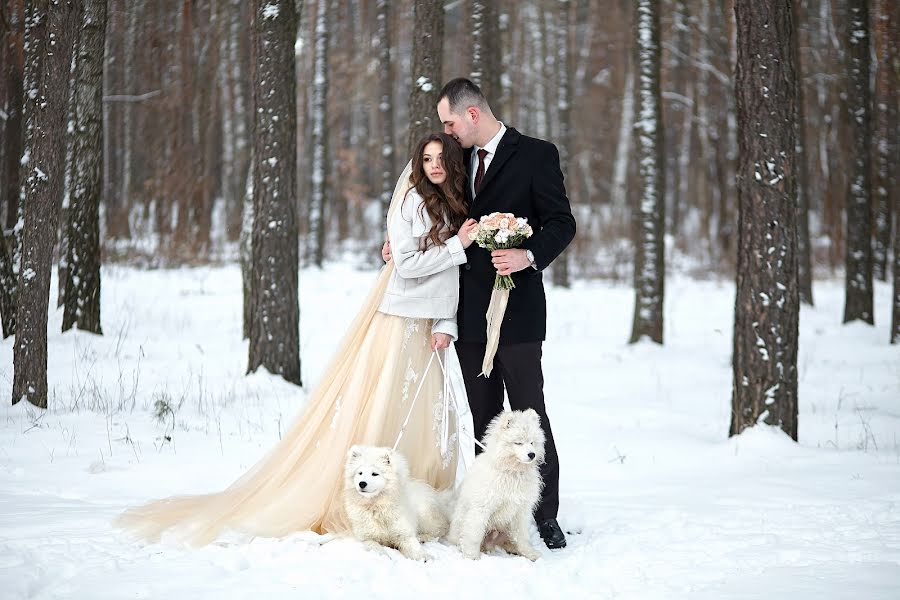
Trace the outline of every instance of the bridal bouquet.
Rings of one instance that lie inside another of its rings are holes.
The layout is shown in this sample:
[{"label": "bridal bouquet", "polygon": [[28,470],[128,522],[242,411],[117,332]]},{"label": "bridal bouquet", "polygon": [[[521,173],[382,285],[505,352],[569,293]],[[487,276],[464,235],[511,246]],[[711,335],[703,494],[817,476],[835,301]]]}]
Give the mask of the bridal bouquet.
[{"label": "bridal bouquet", "polygon": [[[526,218],[518,218],[511,213],[494,212],[488,215],[482,216],[478,224],[478,228],[472,231],[468,236],[479,246],[489,251],[515,248],[532,235],[533,231]],[[515,285],[511,276],[498,274],[495,279],[494,290],[508,290],[513,289]]]},{"label": "bridal bouquet", "polygon": [[[476,229],[469,234],[470,238],[482,248],[491,251],[516,248],[526,239],[532,236],[533,231],[526,218],[518,218],[510,213],[494,212],[481,218]],[[494,358],[499,342],[500,329],[509,299],[510,290],[516,287],[511,276],[496,274],[492,294],[486,315],[487,329],[487,344],[482,366],[482,375],[489,377],[492,371]]]}]

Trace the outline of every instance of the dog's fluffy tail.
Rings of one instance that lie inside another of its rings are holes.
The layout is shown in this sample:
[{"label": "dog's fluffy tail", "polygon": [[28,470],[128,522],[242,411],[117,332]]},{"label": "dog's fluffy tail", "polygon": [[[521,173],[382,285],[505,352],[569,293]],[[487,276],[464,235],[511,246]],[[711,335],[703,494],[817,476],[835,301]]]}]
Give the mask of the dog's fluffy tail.
[{"label": "dog's fluffy tail", "polygon": [[452,487],[447,489],[437,492],[437,502],[440,512],[446,517],[448,521],[452,521],[453,515],[458,497],[458,488]]}]

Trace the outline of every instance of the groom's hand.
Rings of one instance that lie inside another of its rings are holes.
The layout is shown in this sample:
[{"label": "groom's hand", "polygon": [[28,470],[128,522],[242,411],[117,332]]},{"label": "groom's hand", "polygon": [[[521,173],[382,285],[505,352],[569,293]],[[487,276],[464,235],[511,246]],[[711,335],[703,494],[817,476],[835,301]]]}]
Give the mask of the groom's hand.
[{"label": "groom's hand", "polygon": [[530,266],[530,262],[527,257],[526,250],[519,248],[514,249],[496,250],[491,253],[493,266],[497,269],[497,273],[502,276],[520,271]]}]

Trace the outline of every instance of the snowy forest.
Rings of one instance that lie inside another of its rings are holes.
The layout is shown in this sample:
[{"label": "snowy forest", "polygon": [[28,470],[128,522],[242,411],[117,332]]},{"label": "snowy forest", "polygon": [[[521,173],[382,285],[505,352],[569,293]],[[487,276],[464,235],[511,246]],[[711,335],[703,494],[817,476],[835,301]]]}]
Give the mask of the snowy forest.
[{"label": "snowy forest", "polygon": [[[839,597],[890,598],[900,583],[900,184],[900,1],[887,0],[0,0],[0,321],[0,396],[6,405],[0,444],[0,546],[12,566],[0,566],[0,597],[121,597],[124,591],[216,598],[226,584],[276,597],[305,589],[313,597],[345,597],[324,579],[350,587],[369,575],[383,580],[371,597],[422,597],[439,580],[449,598],[480,592],[531,597]],[[136,546],[109,527],[115,513],[150,498],[222,488],[255,463],[304,406],[380,267],[387,209],[398,176],[422,134],[443,130],[436,109],[442,84],[457,76],[474,80],[503,124],[556,145],[578,234],[544,273],[549,311],[543,370],[563,467],[561,516],[575,554],[546,553],[547,560],[514,566],[514,584],[496,577],[502,552],[473,567],[434,541],[427,573],[306,532],[288,538],[194,550]],[[50,532],[28,520],[71,531],[66,543],[90,544],[85,572]],[[284,581],[274,574],[298,561],[308,565]],[[720,487],[721,502],[702,490]],[[25,578],[13,571],[38,564]]]}]

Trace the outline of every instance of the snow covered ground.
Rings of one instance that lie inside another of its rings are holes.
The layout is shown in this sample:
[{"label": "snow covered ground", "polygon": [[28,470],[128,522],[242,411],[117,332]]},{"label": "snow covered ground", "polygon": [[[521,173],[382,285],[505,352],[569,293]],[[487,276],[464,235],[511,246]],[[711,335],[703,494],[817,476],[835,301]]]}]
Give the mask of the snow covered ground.
[{"label": "snow covered ground", "polygon": [[[498,553],[470,563],[449,545],[427,544],[435,560],[425,564],[369,553],[351,540],[324,541],[311,533],[299,533],[286,539],[225,540],[201,549],[136,543],[109,523],[124,508],[162,496],[222,489],[257,460],[303,407],[306,392],[265,373],[245,376],[247,345],[241,338],[240,274],[237,267],[147,271],[108,266],[103,272],[103,336],[60,331],[61,312],[50,316],[50,410],[42,413],[21,403],[11,408],[12,339],[0,348],[0,598],[481,598],[686,598],[897,599],[900,594],[900,350],[887,344],[890,290],[882,283],[876,289],[876,327],[842,324],[843,282],[816,282],[816,307],[801,314],[799,445],[769,428],[758,427],[729,440],[731,330],[734,295],[732,282],[699,282],[673,276],[666,284],[666,346],[628,345],[633,297],[629,287],[597,282],[548,291],[550,322],[544,362],[547,401],[562,462],[560,522],[570,533],[568,547],[535,563]],[[301,339],[304,381],[313,386],[374,274],[335,265],[301,273]],[[162,424],[155,419],[152,406],[161,399],[175,409]]]}]

